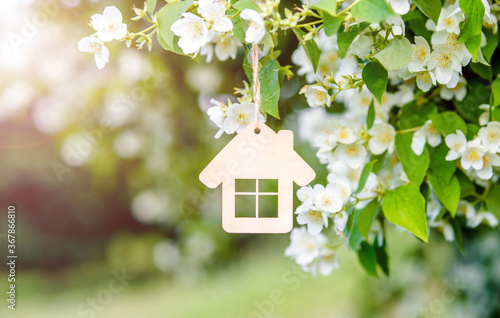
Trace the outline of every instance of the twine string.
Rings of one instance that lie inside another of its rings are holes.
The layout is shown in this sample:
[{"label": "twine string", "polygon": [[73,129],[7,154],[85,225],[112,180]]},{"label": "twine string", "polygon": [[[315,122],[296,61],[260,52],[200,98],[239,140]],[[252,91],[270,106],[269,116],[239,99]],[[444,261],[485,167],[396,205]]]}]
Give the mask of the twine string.
[{"label": "twine string", "polygon": [[261,106],[260,83],[258,73],[259,60],[258,55],[258,44],[256,43],[252,43],[252,60],[253,82],[253,90],[255,110],[255,125],[258,129],[260,110]]}]

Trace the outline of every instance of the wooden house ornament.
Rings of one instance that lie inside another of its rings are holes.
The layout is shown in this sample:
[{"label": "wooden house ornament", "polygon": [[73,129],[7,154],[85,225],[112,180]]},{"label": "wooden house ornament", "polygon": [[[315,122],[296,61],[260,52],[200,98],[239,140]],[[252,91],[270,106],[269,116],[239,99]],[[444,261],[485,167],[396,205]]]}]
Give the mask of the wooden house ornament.
[{"label": "wooden house ornament", "polygon": [[[294,151],[293,138],[293,132],[289,130],[282,130],[277,133],[264,124],[259,123],[257,129],[255,124],[248,125],[227,144],[199,175],[200,181],[210,188],[217,188],[222,182],[222,226],[225,231],[231,233],[285,233],[290,232],[293,226],[293,181],[300,186],[307,186],[315,177],[315,171]],[[277,211],[271,218],[259,207],[259,203],[267,199],[277,199]],[[252,211],[255,206],[255,214],[244,216],[238,216],[238,211],[243,208]],[[246,185],[246,188],[240,189],[239,184]]]}]

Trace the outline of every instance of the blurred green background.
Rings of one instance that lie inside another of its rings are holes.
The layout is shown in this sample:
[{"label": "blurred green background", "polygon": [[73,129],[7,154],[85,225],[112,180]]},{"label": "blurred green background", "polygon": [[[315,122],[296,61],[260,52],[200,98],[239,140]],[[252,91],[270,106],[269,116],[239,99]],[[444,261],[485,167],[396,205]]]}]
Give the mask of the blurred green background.
[{"label": "blurred green background", "polygon": [[[0,49],[0,209],[0,242],[3,258],[7,263],[7,206],[15,204],[17,213],[17,311],[7,310],[7,266],[0,267],[0,280],[5,301],[0,309],[0,317],[191,317],[244,318],[275,317],[500,317],[500,253],[498,232],[467,234],[467,256],[461,256],[455,248],[436,235],[427,246],[394,229],[388,233],[391,277],[370,278],[360,269],[355,255],[340,247],[340,268],[327,277],[311,277],[283,255],[289,242],[289,235],[245,235],[227,234],[221,229],[220,190],[206,189],[198,180],[198,173],[232,137],[213,138],[216,131],[205,114],[211,97],[229,96],[246,79],[241,67],[243,51],[235,61],[206,63],[164,52],[156,45],[151,53],[136,50],[116,41],[110,44],[110,62],[101,72],[95,68],[93,57],[77,51],[77,40],[93,32],[87,24],[92,14],[101,12],[107,4],[119,7],[130,30],[139,30],[145,25],[131,21],[133,1],[107,1],[87,0],[42,1],[24,0],[5,3],[0,13],[0,33],[4,41]],[[299,78],[284,83],[281,102],[283,121],[268,120],[270,127],[296,129],[297,110],[305,107],[303,99],[295,97],[301,84]],[[296,138],[295,148],[318,172],[317,182],[324,182],[326,171],[316,159],[313,150]],[[281,40],[283,51],[280,64],[290,64],[290,55],[297,43],[290,34]]]}]

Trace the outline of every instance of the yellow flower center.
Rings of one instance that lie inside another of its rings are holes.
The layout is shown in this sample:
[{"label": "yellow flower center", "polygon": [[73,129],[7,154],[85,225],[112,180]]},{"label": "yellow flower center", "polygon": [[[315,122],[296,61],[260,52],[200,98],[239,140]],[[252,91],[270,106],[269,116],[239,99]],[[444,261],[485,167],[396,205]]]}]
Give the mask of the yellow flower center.
[{"label": "yellow flower center", "polygon": [[455,144],[453,146],[453,150],[456,152],[458,152],[461,147],[463,143],[461,142],[455,142]]},{"label": "yellow flower center", "polygon": [[97,44],[99,43],[91,42],[93,43],[89,43],[89,47],[90,47],[89,53],[95,53],[100,54],[101,49],[101,45]]},{"label": "yellow flower center", "polygon": [[500,132],[496,130],[490,130],[487,136],[487,139],[489,143],[493,143],[498,141],[500,137]]},{"label": "yellow flower center", "polygon": [[322,103],[326,102],[327,96],[327,94],[325,92],[321,91],[316,91],[314,95],[317,100],[317,101]]},{"label": "yellow flower center", "polygon": [[474,150],[469,153],[468,157],[467,157],[469,161],[474,162],[480,159],[482,157],[477,153],[478,152]]},{"label": "yellow flower center", "polygon": [[188,27],[188,31],[192,38],[193,37],[198,37],[202,32],[202,28],[200,24],[201,23],[195,22],[191,22]]},{"label": "yellow flower center", "polygon": [[460,43],[458,40],[458,35],[454,33],[452,33],[448,35],[446,45],[452,48],[456,51],[459,49],[460,49],[461,44]]},{"label": "yellow flower center", "polygon": [[313,210],[309,212],[308,217],[309,215],[309,220],[314,223],[318,223],[322,221],[322,213],[318,211]]},{"label": "yellow flower center", "polygon": [[452,60],[451,54],[447,53],[441,53],[441,55],[437,57],[438,65],[439,66],[445,68],[449,68],[451,64]]},{"label": "yellow flower center", "polygon": [[429,83],[431,81],[431,77],[429,73],[430,72],[424,71],[420,72],[418,72],[416,78],[417,76],[417,80],[424,83]]},{"label": "yellow flower center", "polygon": [[449,26],[453,24],[453,19],[450,17],[446,18],[443,20],[443,21],[446,26]]},{"label": "yellow flower center", "polygon": [[353,145],[349,145],[346,150],[348,157],[357,157],[359,154],[359,150]]},{"label": "yellow flower center", "polygon": [[240,125],[244,125],[249,123],[249,118],[248,114],[244,113],[239,113],[236,118],[236,120]]},{"label": "yellow flower center", "polygon": [[417,60],[424,61],[427,56],[427,52],[424,46],[415,46],[413,50],[413,54],[412,59]]},{"label": "yellow flower center", "polygon": [[379,134],[379,139],[382,143],[386,144],[390,143],[393,137],[389,132],[385,131],[384,131]]},{"label": "yellow flower center", "polygon": [[342,140],[347,139],[349,135],[349,132],[346,127],[340,127],[339,130],[338,137]]}]

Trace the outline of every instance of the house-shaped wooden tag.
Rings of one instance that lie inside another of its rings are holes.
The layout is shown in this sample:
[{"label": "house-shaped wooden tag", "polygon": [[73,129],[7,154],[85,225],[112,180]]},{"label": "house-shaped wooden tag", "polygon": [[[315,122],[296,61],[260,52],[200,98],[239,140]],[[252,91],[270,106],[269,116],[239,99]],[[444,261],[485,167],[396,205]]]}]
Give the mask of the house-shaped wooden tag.
[{"label": "house-shaped wooden tag", "polygon": [[[315,171],[294,151],[293,138],[293,132],[289,130],[282,130],[277,133],[264,124],[260,123],[257,129],[252,123],[246,127],[230,141],[199,175],[201,182],[211,188],[216,188],[222,182],[222,226],[225,231],[231,233],[285,233],[290,232],[293,226],[293,181],[300,186],[307,186],[315,177]],[[274,198],[277,203],[275,214],[271,217],[259,208],[259,201],[263,207],[262,201]],[[251,215],[239,216],[237,212],[242,208],[252,211]],[[239,184],[247,185],[241,189]],[[274,183],[275,188],[271,189]]]}]

